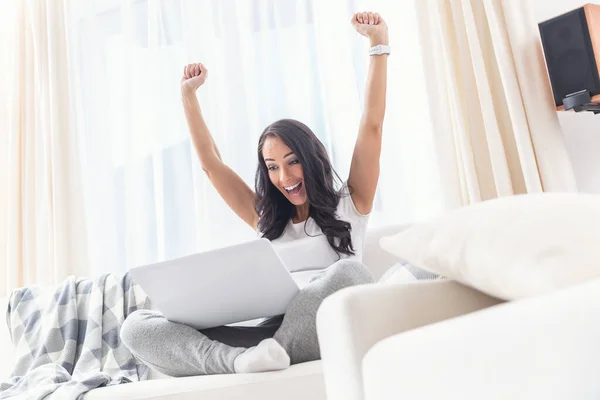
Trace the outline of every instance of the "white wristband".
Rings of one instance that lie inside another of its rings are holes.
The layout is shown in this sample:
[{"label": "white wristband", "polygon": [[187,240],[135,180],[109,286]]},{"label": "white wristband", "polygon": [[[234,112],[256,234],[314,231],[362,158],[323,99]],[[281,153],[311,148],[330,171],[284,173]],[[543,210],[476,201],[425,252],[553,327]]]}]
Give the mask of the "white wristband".
[{"label": "white wristband", "polygon": [[390,47],[391,46],[378,44],[374,46],[369,49],[369,54],[370,56],[377,55],[386,54],[390,54]]}]

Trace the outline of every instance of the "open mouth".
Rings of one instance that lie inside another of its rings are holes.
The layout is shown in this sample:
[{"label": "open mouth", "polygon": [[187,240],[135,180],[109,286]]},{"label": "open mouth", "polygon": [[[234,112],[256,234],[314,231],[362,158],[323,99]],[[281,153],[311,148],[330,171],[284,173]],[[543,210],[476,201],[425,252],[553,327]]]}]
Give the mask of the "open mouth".
[{"label": "open mouth", "polygon": [[299,182],[295,185],[283,188],[291,195],[298,195],[301,190],[303,185],[302,182]]}]

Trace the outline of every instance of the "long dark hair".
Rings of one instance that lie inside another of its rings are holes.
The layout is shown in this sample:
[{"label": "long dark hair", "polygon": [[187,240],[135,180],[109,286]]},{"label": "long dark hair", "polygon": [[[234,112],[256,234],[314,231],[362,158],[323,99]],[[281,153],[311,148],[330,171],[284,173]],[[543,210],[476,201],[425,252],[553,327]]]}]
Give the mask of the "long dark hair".
[{"label": "long dark hair", "polygon": [[281,236],[290,219],[295,215],[295,207],[271,182],[262,152],[265,141],[270,137],[278,137],[294,152],[303,168],[305,188],[309,203],[309,215],[321,229],[331,247],[339,254],[353,255],[354,251],[350,234],[351,223],[337,219],[336,210],[342,194],[335,188],[334,178],[341,182],[330,161],[325,148],[321,142],[311,130],[304,124],[298,121],[290,119],[282,119],[267,126],[260,137],[258,147],[258,165],[255,178],[256,208],[259,217],[258,228],[265,238],[273,240]]}]

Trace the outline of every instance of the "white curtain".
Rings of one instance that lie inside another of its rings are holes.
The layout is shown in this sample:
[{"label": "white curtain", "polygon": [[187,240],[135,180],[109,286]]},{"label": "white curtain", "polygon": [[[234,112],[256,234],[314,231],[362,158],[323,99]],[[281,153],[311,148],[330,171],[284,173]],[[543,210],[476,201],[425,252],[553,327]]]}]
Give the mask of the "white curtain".
[{"label": "white curtain", "polygon": [[184,64],[202,61],[210,71],[207,84],[197,91],[207,122],[226,162],[252,187],[257,160],[257,139],[266,125],[280,118],[295,118],[307,123],[324,142],[342,179],[346,179],[360,117],[368,61],[366,40],[353,31],[349,22],[352,13],[364,9],[379,11],[389,23],[393,53],[389,60],[389,85],[382,168],[372,225],[422,219],[439,211],[439,185],[426,98],[425,78],[416,33],[416,11],[413,3],[400,4],[394,0],[362,1],[340,0],[319,1],[313,0],[165,0],[99,1],[89,2],[72,1],[73,21],[71,36],[75,52],[79,126],[84,161],[86,220],[88,229],[91,273],[120,272],[130,267],[253,238],[255,234],[227,208],[201,171],[190,143],[179,94],[179,81]]},{"label": "white curtain", "polygon": [[[10,81],[11,73],[13,69],[10,61],[14,49],[15,29],[16,4],[12,3],[10,7],[6,7],[0,15],[0,210],[8,210],[8,161],[9,155],[8,148],[9,138],[8,134],[9,128],[9,124],[8,120],[10,103]],[[7,211],[0,211],[0,277],[6,277],[8,273],[7,257],[8,229],[8,217],[9,215]],[[6,292],[9,285],[4,282],[0,287],[0,297]]]},{"label": "white curtain", "polygon": [[529,2],[522,0],[418,0],[417,4],[422,46],[425,50],[424,57],[432,116],[435,126],[435,141],[438,151],[445,208],[453,208],[500,196],[545,191],[576,191],[575,179],[565,146],[547,78],[536,23],[532,16]]},{"label": "white curtain", "polygon": [[75,114],[70,89],[72,83],[68,68],[70,59],[66,34],[67,14],[64,1],[23,0],[3,2],[0,12],[1,56],[0,107],[0,258],[0,297],[17,286],[52,283],[69,275],[85,273],[87,264],[85,224],[74,118]]}]

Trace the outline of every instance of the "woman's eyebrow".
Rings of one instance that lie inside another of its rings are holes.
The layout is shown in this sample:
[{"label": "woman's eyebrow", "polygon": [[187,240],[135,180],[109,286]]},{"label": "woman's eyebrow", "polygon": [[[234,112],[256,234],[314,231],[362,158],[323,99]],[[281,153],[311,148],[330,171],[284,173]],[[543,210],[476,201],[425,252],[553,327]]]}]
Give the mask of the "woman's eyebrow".
[{"label": "woman's eyebrow", "polygon": [[[288,157],[289,156],[294,154],[294,152],[291,152],[287,154],[284,157],[284,159]],[[273,161],[273,162],[276,160],[269,158],[265,158],[264,161]]]}]

